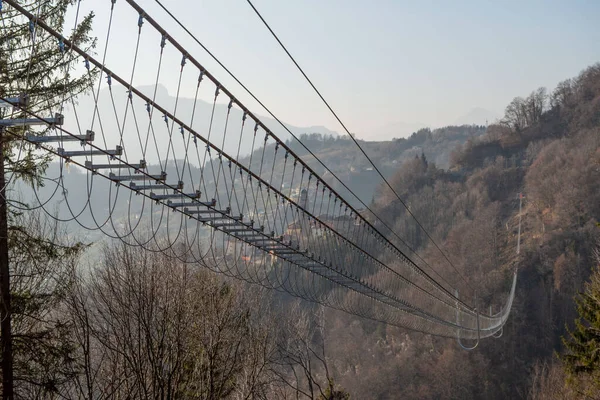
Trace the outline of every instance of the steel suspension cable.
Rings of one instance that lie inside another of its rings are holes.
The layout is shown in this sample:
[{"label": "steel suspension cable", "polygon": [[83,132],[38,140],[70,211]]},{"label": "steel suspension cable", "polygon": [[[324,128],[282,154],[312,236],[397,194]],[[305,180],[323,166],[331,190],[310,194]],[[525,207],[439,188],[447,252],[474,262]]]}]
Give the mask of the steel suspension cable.
[{"label": "steel suspension cable", "polygon": [[[335,177],[346,190],[350,193],[396,237],[441,279],[449,286],[453,289],[456,289],[452,285],[423,259],[415,250],[396,234],[394,230],[384,221],[379,218],[375,212],[367,205],[332,171],[309,149],[296,137],[282,121],[278,118],[228,69],[165,7],[159,0],[155,0],[172,19],[189,35],[260,105],[293,137],[299,142],[306,151],[330,173]],[[278,140],[285,149],[291,153],[294,154],[288,146],[281,141],[244,106],[233,96],[207,71],[190,55],[189,60],[205,72],[207,77],[221,87],[223,91],[229,95],[240,108],[255,120],[264,129],[269,132],[271,136]],[[135,10],[145,15],[148,22],[156,28],[161,34],[166,35],[167,39],[177,48],[181,51],[185,52],[182,46],[170,36],[168,36],[165,30],[152,18],[133,0],[126,0]],[[386,240],[397,252],[401,254],[415,267],[451,297],[463,304],[465,304],[463,300],[457,299],[454,294],[434,279],[400,250],[397,246],[386,239]],[[374,226],[361,215],[360,218],[364,220],[372,230],[383,236]],[[337,197],[342,198],[330,185],[323,181],[323,185],[333,192]],[[302,164],[317,176],[318,176],[302,159],[298,159]],[[353,211],[360,215],[354,208],[350,206]]]},{"label": "steel suspension cable", "polygon": [[363,148],[349,130],[321,93],[317,88],[285,46],[250,0],[246,0],[251,7],[272,35],[307,81],[341,126],[371,165],[386,185],[392,192],[415,221],[428,238],[451,266],[471,290],[475,290],[462,274],[455,266],[445,253],[421,223],[385,177]]},{"label": "steel suspension cable", "polygon": [[[288,132],[323,168],[335,178],[337,182],[355,198],[367,210],[397,239],[412,253],[437,276],[449,286],[453,290],[456,288],[434,268],[414,249],[402,238],[361,199],[328,167],[301,141],[298,138],[278,117],[261,101],[224,65],[220,61],[214,54],[171,13],[159,0],[155,0],[164,11],[199,45],[254,99],[268,114],[280,124],[282,128]],[[136,3],[131,0],[126,0],[137,9],[141,9]]]}]

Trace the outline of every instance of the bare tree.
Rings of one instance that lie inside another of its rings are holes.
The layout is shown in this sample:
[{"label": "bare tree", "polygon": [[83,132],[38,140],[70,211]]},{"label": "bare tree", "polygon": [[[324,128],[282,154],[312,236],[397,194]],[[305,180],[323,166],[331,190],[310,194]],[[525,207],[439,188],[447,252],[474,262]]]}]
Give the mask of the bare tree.
[{"label": "bare tree", "polygon": [[539,122],[543,113],[547,110],[548,102],[548,97],[546,89],[541,87],[534,91],[526,98],[517,97],[513,99],[505,109],[505,115],[501,122],[503,124],[511,128],[516,133],[520,135],[524,129],[533,125]]},{"label": "bare tree", "polygon": [[75,381],[63,394],[67,398],[188,399],[234,399],[267,398],[281,384],[278,375],[273,372],[275,345],[276,322],[267,299],[262,290],[245,290],[240,283],[224,280],[199,265],[184,263],[166,254],[121,245],[104,246],[102,264],[90,271],[90,277],[85,279],[79,273],[69,300],[69,311],[74,323],[73,338],[78,344],[79,352]]},{"label": "bare tree", "polygon": [[325,349],[325,316],[323,307],[319,306],[315,313],[310,313],[300,308],[300,303],[296,303],[289,313],[294,317],[286,320],[282,328],[278,345],[279,355],[278,364],[282,367],[279,371],[279,377],[292,391],[291,396],[295,398],[303,398],[325,400],[342,400],[349,399],[349,394],[337,388],[331,375],[328,365]]}]

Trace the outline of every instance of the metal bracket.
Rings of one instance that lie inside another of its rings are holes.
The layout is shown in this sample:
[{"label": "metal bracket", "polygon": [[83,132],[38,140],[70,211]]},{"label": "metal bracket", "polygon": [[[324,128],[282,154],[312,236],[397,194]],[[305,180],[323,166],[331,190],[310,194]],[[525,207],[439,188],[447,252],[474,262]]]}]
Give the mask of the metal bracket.
[{"label": "metal bracket", "polygon": [[56,114],[54,118],[39,119],[37,118],[28,118],[6,119],[0,120],[0,126],[10,127],[11,126],[20,126],[43,125],[63,125],[64,121],[64,116],[60,114]]},{"label": "metal bracket", "polygon": [[135,175],[115,175],[113,172],[109,173],[109,179],[113,181],[120,181],[145,180],[163,181],[163,183],[166,179],[167,174],[163,171],[160,175],[149,175],[151,176],[139,174]]},{"label": "metal bracket", "polygon": [[140,160],[140,164],[131,164],[129,165],[120,163],[116,164],[93,164],[90,160],[84,162],[85,167],[94,171],[101,169],[122,169],[131,168],[137,170],[144,170],[147,166],[145,160]]},{"label": "metal bracket", "polygon": [[13,107],[24,108],[28,106],[29,102],[29,96],[23,93],[16,97],[10,97],[3,99],[5,100],[0,100],[0,108],[8,108]]},{"label": "metal bracket", "polygon": [[95,139],[95,134],[92,130],[88,130],[85,135],[67,135],[45,136],[40,136],[28,134],[25,138],[28,141],[35,143],[63,142],[68,141],[79,141],[83,143],[87,142],[91,142]]},{"label": "metal bracket", "polygon": [[113,157],[122,155],[123,150],[121,146],[116,146],[116,150],[85,150],[69,151],[65,151],[64,148],[58,148],[57,151],[58,154],[63,157],[68,158],[80,156],[91,156],[95,155],[100,156],[108,156]]}]

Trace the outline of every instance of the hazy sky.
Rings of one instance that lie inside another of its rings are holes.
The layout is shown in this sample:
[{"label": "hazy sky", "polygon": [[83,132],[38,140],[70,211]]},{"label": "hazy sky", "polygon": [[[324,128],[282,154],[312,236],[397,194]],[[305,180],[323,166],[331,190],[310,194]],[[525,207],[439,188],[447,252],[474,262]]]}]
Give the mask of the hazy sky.
[{"label": "hazy sky", "polygon": [[[434,126],[451,124],[475,107],[480,107],[501,115],[506,104],[516,95],[525,95],[539,86],[554,87],[559,81],[574,76],[587,66],[600,60],[600,1],[477,1],[253,0],[255,5],[351,130],[366,139],[375,137],[380,128],[400,123],[418,123]],[[299,126],[323,125],[337,132],[341,129],[244,0],[161,0],[243,82],[284,121]],[[108,65],[126,72],[130,67],[138,19],[124,0],[117,0],[110,43]],[[158,21],[239,98],[247,99],[240,88],[158,8],[154,0],[138,0],[139,4]],[[102,54],[103,38],[106,34],[110,1],[88,0],[82,6],[96,10],[95,34],[101,38],[97,53]],[[138,84],[152,84],[155,68],[149,64],[159,53],[146,51],[141,56],[134,81]],[[165,81],[170,92],[175,91],[177,74]],[[248,105],[260,115],[266,113],[249,100]],[[185,88],[183,94],[192,97],[193,88]]]}]

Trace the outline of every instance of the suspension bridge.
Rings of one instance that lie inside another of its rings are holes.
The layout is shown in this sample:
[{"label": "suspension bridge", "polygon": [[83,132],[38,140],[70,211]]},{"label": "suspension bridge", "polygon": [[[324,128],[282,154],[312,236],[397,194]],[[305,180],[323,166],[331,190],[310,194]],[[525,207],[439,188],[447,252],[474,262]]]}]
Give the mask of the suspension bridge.
[{"label": "suspension bridge", "polygon": [[[67,87],[51,102],[40,103],[26,91],[1,98],[6,113],[0,123],[3,135],[10,136],[15,154],[28,154],[28,150],[51,155],[59,164],[58,176],[44,176],[45,190],[35,192],[37,204],[10,203],[12,207],[40,208],[59,221],[78,223],[81,227],[150,251],[161,251],[184,262],[201,263],[214,271],[370,319],[435,335],[473,340],[500,335],[511,311],[517,279],[515,270],[504,306],[498,313],[487,312],[474,295],[460,296],[460,280],[443,278],[440,270],[427,263],[367,207],[360,211],[327,181],[286,142],[282,140],[135,1],[123,0],[94,5],[110,8],[107,20],[99,23],[106,26],[105,47],[96,55],[88,48],[81,47],[41,19],[34,7],[26,7],[13,0],[3,0],[2,21],[20,21],[30,30],[30,44],[20,52],[24,64],[33,60],[37,43],[52,39],[68,66],[55,72],[56,76],[87,77],[92,83],[87,90],[94,100],[89,107],[76,103],[76,95]],[[135,48],[114,50],[121,42],[114,35],[114,25],[123,23],[135,40]],[[136,87],[133,82],[140,69],[156,71],[154,86]],[[87,186],[67,189],[70,167],[85,172]],[[174,101],[162,99],[157,87],[164,82],[175,95]],[[132,54],[129,68],[123,68],[110,60]],[[180,93],[191,90],[195,93],[192,105]],[[58,198],[63,206],[58,213],[49,205]],[[209,108],[200,107],[207,98]]]}]

